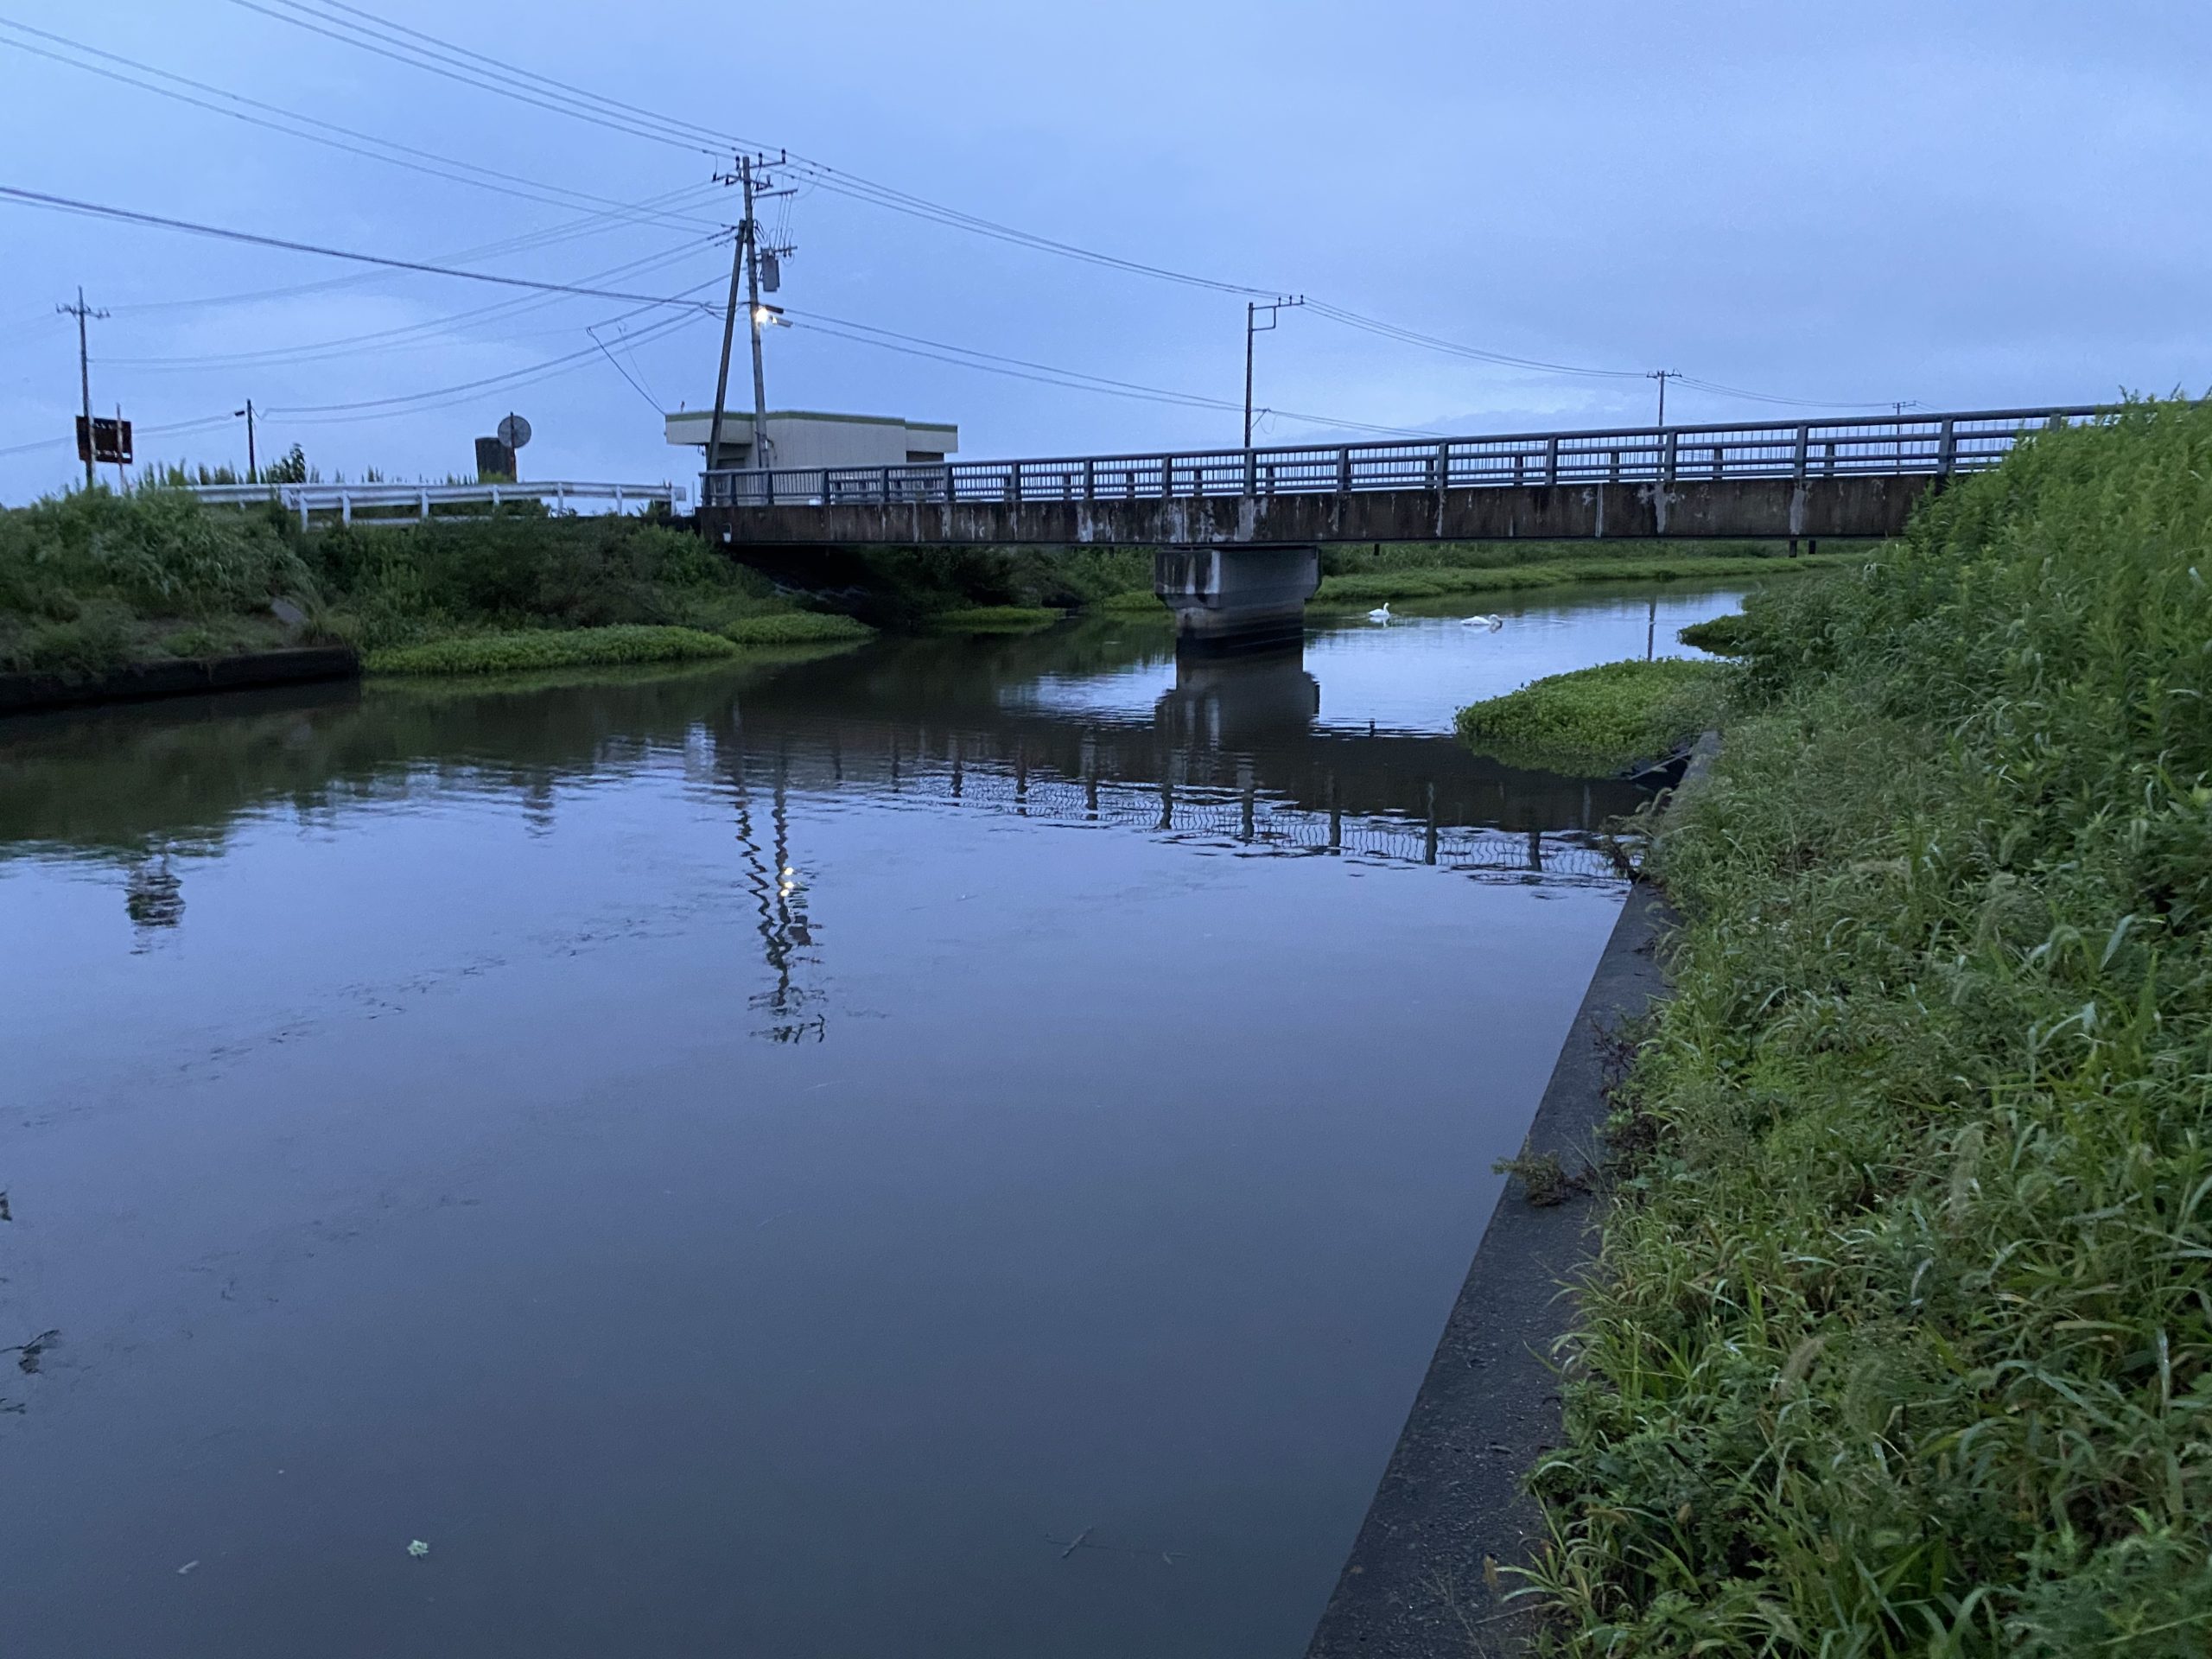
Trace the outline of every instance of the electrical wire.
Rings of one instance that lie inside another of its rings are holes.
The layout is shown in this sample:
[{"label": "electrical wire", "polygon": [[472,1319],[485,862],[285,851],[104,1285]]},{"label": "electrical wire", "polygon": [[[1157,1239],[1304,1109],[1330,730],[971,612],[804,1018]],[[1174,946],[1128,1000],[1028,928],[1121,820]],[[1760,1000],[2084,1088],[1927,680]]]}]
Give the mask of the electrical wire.
[{"label": "electrical wire", "polygon": [[[133,437],[165,435],[207,429],[232,422],[237,416],[225,414],[197,418],[185,422],[148,427],[134,427]],[[0,448],[0,457],[7,457],[47,448],[74,444],[76,441],[73,435],[39,440]]]},{"label": "electrical wire", "polygon": [[[326,292],[382,281],[381,273],[370,271],[277,288],[225,295],[193,296],[169,300],[111,303],[109,309],[119,314],[257,304],[265,301]],[[606,226],[610,214],[597,213],[488,244],[479,245],[440,257],[438,263],[454,264],[543,247],[594,234]],[[715,186],[693,184],[647,199],[633,207],[658,206]]]},{"label": "electrical wire", "polygon": [[[783,314],[791,326],[881,349],[1036,383],[1171,405],[1228,412],[1241,411],[1243,404],[1206,395],[1122,381],[902,334],[864,324],[787,309]],[[1276,408],[1266,411],[1280,417],[1318,426],[1336,427],[1407,437],[1431,437],[1438,435],[1424,429],[1379,425]]]},{"label": "electrical wire", "polygon": [[[511,317],[564,303],[570,296],[537,296],[501,301],[423,321],[324,340],[246,353],[144,358],[110,357],[102,359],[107,366],[156,372],[188,372],[219,367],[252,367],[325,361],[353,355],[365,350],[388,351],[436,342],[454,332],[455,325],[497,317]],[[589,283],[676,264],[726,239],[718,235],[588,274],[579,280]],[[544,332],[569,333],[572,325]]]},{"label": "electrical wire", "polygon": [[512,288],[636,302],[650,306],[696,305],[697,302],[539,281],[329,247],[135,211],[0,184],[0,198],[40,207],[358,263]]},{"label": "electrical wire", "polygon": [[[541,182],[380,137],[278,106],[0,16],[0,29],[27,35],[241,105],[232,108],[99,65],[83,62],[22,40],[0,40],[0,44],[264,129],[429,175],[548,206],[593,205],[603,211],[648,219],[709,227],[713,222],[689,216],[639,212],[604,197]],[[373,145],[400,153],[391,156],[362,146]],[[258,110],[279,118],[273,120],[248,112]]]}]

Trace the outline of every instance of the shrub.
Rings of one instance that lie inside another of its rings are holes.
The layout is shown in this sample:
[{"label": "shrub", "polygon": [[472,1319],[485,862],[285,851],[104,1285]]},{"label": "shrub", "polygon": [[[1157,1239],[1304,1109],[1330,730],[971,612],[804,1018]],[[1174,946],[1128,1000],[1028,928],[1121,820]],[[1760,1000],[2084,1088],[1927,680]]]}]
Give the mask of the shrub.
[{"label": "shrub", "polygon": [[1619,662],[1541,678],[1510,693],[1465,707],[1457,715],[1456,729],[1469,747],[1512,765],[1579,775],[1599,776],[1621,773],[1676,753],[1718,717],[1726,671],[1718,664],[1683,659]]},{"label": "shrub", "polygon": [[1717,655],[1738,657],[1746,653],[1751,636],[1751,626],[1743,613],[1731,613],[1684,626],[1676,634],[1681,643]]}]

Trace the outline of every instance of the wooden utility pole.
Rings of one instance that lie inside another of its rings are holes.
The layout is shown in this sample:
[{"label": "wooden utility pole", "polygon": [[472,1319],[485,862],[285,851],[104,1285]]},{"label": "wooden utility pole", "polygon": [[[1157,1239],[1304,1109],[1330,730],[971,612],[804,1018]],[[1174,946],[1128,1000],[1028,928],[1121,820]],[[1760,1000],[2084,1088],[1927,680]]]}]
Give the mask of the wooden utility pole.
[{"label": "wooden utility pole", "polygon": [[249,398],[241,410],[234,411],[234,415],[243,416],[245,420],[249,464],[247,483],[257,483],[257,467],[256,452],[255,422],[255,411],[252,401]]},{"label": "wooden utility pole", "polygon": [[76,304],[57,306],[58,312],[76,316],[79,335],[80,390],[84,440],[84,454],[86,489],[91,489],[95,483],[94,445],[92,440],[92,419],[89,390],[87,321],[92,318],[106,319],[110,314],[104,310],[93,311],[86,306],[83,289],[79,286]]},{"label": "wooden utility pole", "polygon": [[1647,372],[1646,378],[1656,379],[1658,385],[1658,412],[1657,425],[1663,429],[1665,426],[1665,404],[1667,382],[1669,378],[1680,377],[1680,372],[1664,369]]}]

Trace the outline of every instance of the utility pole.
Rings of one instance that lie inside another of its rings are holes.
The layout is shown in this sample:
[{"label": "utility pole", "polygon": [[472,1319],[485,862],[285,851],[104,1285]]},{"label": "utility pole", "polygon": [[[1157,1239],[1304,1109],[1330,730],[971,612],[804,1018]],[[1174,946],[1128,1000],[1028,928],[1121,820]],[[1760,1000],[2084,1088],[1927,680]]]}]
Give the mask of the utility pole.
[{"label": "utility pole", "polygon": [[[1254,414],[1254,358],[1255,333],[1274,330],[1280,308],[1300,306],[1305,302],[1302,296],[1281,297],[1265,303],[1248,301],[1243,410],[1243,448],[1249,451],[1252,447],[1252,431]],[[1261,309],[1268,312],[1270,322],[1263,328],[1256,324],[1256,315]]]},{"label": "utility pole", "polygon": [[250,397],[242,410],[234,412],[234,416],[242,416],[245,421],[249,464],[247,482],[251,484],[257,482],[257,467],[256,454],[255,424],[255,409]]},{"label": "utility pole", "polygon": [[86,485],[88,491],[95,485],[91,403],[89,391],[87,319],[106,319],[110,315],[105,310],[92,311],[86,305],[83,290],[79,285],[75,305],[58,305],[57,312],[76,316],[79,335],[80,385],[82,416],[84,427]]},{"label": "utility pole", "polygon": [[751,321],[754,409],[751,458],[753,471],[766,467],[765,372],[761,343],[763,320],[769,315],[761,303],[760,260],[764,253],[778,260],[795,251],[791,246],[761,249],[756,212],[757,202],[770,196],[791,194],[790,190],[772,190],[765,169],[771,164],[766,157],[739,155],[733,175],[715,175],[716,182],[741,186],[745,211],[734,242],[721,352],[708,450],[708,468],[711,472],[719,461],[728,384],[741,282],[746,283]]},{"label": "utility pole", "polygon": [[758,223],[755,215],[756,182],[751,157],[740,158],[745,213],[745,246],[753,390],[753,455],[754,469],[766,471],[771,462],[766,424],[766,414],[761,324],[762,317],[760,286]]},{"label": "utility pole", "polygon": [[1646,378],[1656,379],[1658,383],[1658,426],[1663,429],[1666,424],[1665,413],[1666,386],[1669,379],[1674,378],[1681,378],[1681,372],[1667,369],[1648,372]]},{"label": "utility pole", "polygon": [[706,469],[710,474],[720,464],[725,404],[740,283],[747,231],[741,226],[734,246],[717,381],[707,451]]}]

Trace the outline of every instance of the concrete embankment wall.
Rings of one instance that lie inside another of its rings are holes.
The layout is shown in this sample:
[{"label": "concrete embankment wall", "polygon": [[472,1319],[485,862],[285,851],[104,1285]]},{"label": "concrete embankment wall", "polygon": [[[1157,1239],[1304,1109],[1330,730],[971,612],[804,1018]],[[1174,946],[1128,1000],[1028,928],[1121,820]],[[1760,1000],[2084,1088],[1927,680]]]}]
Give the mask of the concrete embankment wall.
[{"label": "concrete embankment wall", "polygon": [[[1522,1488],[1527,1473],[1559,1437],[1561,1409],[1549,1354],[1573,1323],[1574,1306],[1562,1290],[1588,1262],[1595,1250],[1600,1201],[1580,1191],[1546,1208],[1529,1204],[1517,1179],[1501,1194],[1380,1486],[1308,1650],[1308,1659],[1436,1659],[1445,1656],[1510,1656],[1527,1651],[1532,1619],[1501,1599],[1519,1583],[1507,1570],[1531,1560],[1542,1538],[1542,1517]],[[1614,1033],[1643,1014],[1664,988],[1654,947],[1672,920],[1659,893],[1641,881],[1631,887],[1523,1144],[1523,1159],[1554,1154],[1570,1176],[1599,1162]]]},{"label": "concrete embankment wall", "polygon": [[0,673],[0,715],[114,702],[138,701],[215,691],[357,677],[362,671],[359,654],[347,646],[316,646],[132,665],[82,679],[47,673]]}]

